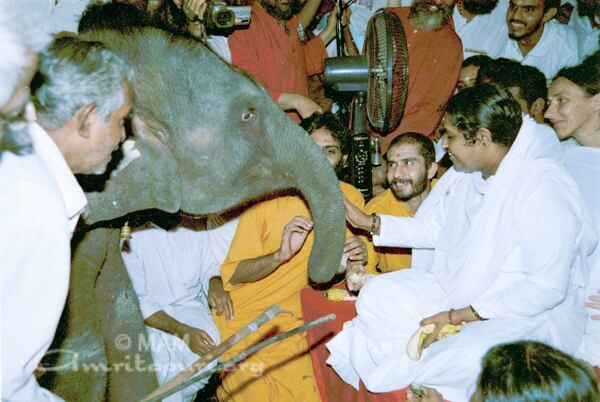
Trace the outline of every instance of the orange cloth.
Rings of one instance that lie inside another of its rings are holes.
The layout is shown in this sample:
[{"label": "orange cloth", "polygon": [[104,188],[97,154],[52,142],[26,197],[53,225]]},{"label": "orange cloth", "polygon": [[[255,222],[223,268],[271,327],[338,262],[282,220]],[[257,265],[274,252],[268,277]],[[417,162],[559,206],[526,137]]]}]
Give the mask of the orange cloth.
[{"label": "orange cloth", "polygon": [[244,70],[263,84],[276,103],[282,92],[298,93],[308,97],[308,76],[322,72],[324,68],[324,61],[327,56],[326,48],[319,36],[303,44],[300,40],[297,30],[299,21],[297,15],[287,21],[288,33],[278,24],[276,19],[268,14],[256,2],[252,7],[251,23],[248,29],[237,30],[229,37],[228,41],[232,57],[232,64]]},{"label": "orange cloth", "polygon": [[[383,273],[411,267],[411,249],[407,248],[393,248],[389,247],[381,248],[375,248],[371,240],[366,238],[369,258],[366,268],[367,273],[375,275],[381,272]],[[369,201],[365,208],[365,213],[368,214],[376,213],[388,215],[412,217],[413,215],[404,202],[397,200],[391,189],[390,188]]]},{"label": "orange cloth", "polygon": [[[226,260],[221,266],[221,275],[225,290],[229,291],[234,307],[234,319],[228,323],[223,316],[213,316],[223,339],[228,338],[269,307],[277,303],[288,313],[279,315],[224,355],[224,359],[230,358],[244,349],[273,334],[290,330],[303,324],[300,291],[308,285],[307,264],[313,241],[312,232],[308,237],[303,247],[292,259],[261,280],[251,283],[232,285],[230,280],[241,261],[266,255],[275,252],[280,246],[283,227],[296,216],[312,216],[302,198],[295,196],[282,196],[253,206],[242,214]],[[226,373],[218,392],[219,401],[319,401],[306,341],[306,333],[291,337],[268,347],[244,360],[237,370]],[[341,190],[350,201],[362,209],[364,201],[360,192],[350,185],[340,182]]]},{"label": "orange cloth", "polygon": [[415,30],[408,19],[409,8],[389,8],[402,20],[408,46],[409,60],[408,94],[402,119],[398,128],[387,136],[381,139],[385,150],[393,138],[402,133],[411,131],[420,133],[431,137],[438,125],[443,114],[443,108],[452,95],[459,76],[463,58],[462,45],[450,22],[442,28],[434,31]]}]

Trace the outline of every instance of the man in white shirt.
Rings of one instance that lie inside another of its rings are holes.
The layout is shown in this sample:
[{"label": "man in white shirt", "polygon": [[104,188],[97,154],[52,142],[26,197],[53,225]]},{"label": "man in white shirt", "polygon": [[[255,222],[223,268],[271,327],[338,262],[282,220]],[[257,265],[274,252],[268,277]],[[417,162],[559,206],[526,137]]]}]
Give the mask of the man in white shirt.
[{"label": "man in white shirt", "polygon": [[508,0],[483,1],[479,0],[459,0],[456,5],[453,12],[453,18],[455,30],[457,34],[461,39],[463,45],[464,59],[476,55],[485,55],[494,58],[498,56],[505,48],[508,37],[507,27],[505,21],[505,17],[508,4]]},{"label": "man in white shirt", "polygon": [[[218,314],[225,313],[228,321],[233,317],[233,306],[228,292],[224,291],[219,269],[226,256],[237,226],[237,219],[210,230],[190,218],[161,214],[133,232],[128,251],[122,251],[122,257],[139,300],[140,308],[145,321],[158,382],[162,385],[208,352],[219,343],[219,333],[212,317],[210,307],[216,308]],[[210,378],[206,378],[164,399],[170,402],[193,400],[197,391],[205,386]],[[224,237],[230,241],[223,241]]]},{"label": "man in white shirt", "polygon": [[1,327],[2,399],[9,401],[37,401],[61,399],[38,385],[33,373],[52,340],[67,296],[70,267],[70,240],[80,214],[87,204],[85,196],[73,174],[100,174],[104,172],[113,152],[125,136],[124,121],[132,109],[132,94],[129,85],[131,70],[121,59],[98,43],[81,41],[73,37],[66,37],[55,41],[41,56],[39,70],[39,86],[33,87],[34,102],[38,112],[38,123],[32,123],[29,129],[33,150],[31,154],[20,156],[4,151],[0,165],[0,237],[2,320]]},{"label": "man in white shirt", "polygon": [[559,5],[559,0],[510,0],[506,16],[509,38],[504,50],[499,56],[515,60],[525,65],[534,66],[544,73],[547,80],[551,80],[562,67],[578,64],[579,58],[576,34],[571,27],[559,23],[553,19]]},{"label": "man in white shirt", "polygon": [[[358,315],[327,345],[332,354],[328,361],[345,381],[356,387],[361,379],[370,391],[385,392],[415,384],[436,388],[445,398],[456,402],[467,401],[476,381],[481,358],[491,346],[524,338],[544,342],[569,353],[576,352],[582,339],[586,318],[583,289],[587,282],[585,261],[596,245],[596,238],[576,184],[559,161],[561,154],[557,139],[551,129],[522,116],[520,107],[508,92],[494,85],[482,85],[459,92],[448,104],[444,121],[445,145],[454,165],[439,181],[426,200],[430,205],[416,217],[368,216],[346,205],[349,220],[353,225],[372,231],[374,244],[385,246],[435,248],[433,264],[370,278],[361,291],[356,305]],[[422,325],[433,324],[433,331],[424,341],[424,350],[418,361],[406,350],[409,338]],[[465,323],[458,334],[438,340],[437,336],[446,324],[458,325]]]}]

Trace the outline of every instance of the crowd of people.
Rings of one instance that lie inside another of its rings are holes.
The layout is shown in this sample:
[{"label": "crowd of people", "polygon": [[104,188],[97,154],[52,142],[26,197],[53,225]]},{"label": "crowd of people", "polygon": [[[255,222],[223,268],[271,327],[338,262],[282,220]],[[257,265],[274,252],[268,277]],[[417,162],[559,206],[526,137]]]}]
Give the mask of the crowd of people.
[{"label": "crowd of people", "polygon": [[[0,0],[0,241],[2,401],[63,400],[38,382],[40,362],[54,339],[69,292],[73,234],[88,203],[81,183],[90,175],[109,175],[124,141],[142,127],[136,112],[134,68],[108,46],[85,35],[104,31],[160,30],[204,45],[239,72],[250,77],[294,123],[299,125],[322,151],[340,186],[346,217],[343,256],[334,279],[318,288],[335,287],[356,298],[356,315],[325,344],[330,354],[322,369],[333,369],[348,386],[380,394],[408,388],[410,401],[599,401],[600,321],[600,3],[596,0],[350,0],[342,11],[331,0],[257,0],[240,3],[251,11],[250,25],[217,31],[207,30],[208,0],[19,0]],[[246,326],[275,303],[285,311],[222,355],[222,361],[269,337],[305,324],[301,292],[312,285],[307,271],[316,228],[303,195],[291,188],[219,215],[203,217],[156,211],[131,220],[132,234],[119,252],[139,303],[160,386]],[[389,8],[403,24],[408,50],[407,99],[400,125],[382,139],[385,153],[382,167],[373,167],[373,198],[367,200],[351,183],[352,136],[335,94],[320,86],[326,58],[336,56],[335,36],[340,27],[348,56],[362,51],[368,19],[380,8]],[[166,398],[171,402],[216,398],[220,401],[320,401],[318,378],[306,333],[299,333],[247,357],[236,369],[200,381]],[[252,107],[242,114],[243,121],[255,118]]]}]

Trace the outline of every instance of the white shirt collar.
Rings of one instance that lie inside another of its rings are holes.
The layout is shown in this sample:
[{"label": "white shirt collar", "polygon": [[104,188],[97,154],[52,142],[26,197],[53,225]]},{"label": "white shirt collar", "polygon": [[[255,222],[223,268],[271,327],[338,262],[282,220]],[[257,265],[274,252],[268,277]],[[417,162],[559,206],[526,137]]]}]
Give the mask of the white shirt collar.
[{"label": "white shirt collar", "polygon": [[75,229],[79,216],[87,204],[87,200],[84,193],[63,156],[58,147],[42,127],[36,123],[32,123],[29,130],[35,151],[48,169],[50,175],[54,178],[64,203],[66,213],[70,221],[71,232]]}]

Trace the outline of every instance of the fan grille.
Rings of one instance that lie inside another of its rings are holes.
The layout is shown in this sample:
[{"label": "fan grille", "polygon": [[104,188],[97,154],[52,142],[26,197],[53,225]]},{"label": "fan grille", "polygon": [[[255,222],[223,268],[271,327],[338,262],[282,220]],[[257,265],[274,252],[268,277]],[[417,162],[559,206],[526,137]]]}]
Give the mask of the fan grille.
[{"label": "fan grille", "polygon": [[366,48],[367,62],[369,66],[369,76],[367,94],[367,113],[369,121],[375,130],[384,135],[392,131],[399,125],[403,112],[407,95],[408,79],[408,53],[405,34],[402,22],[397,15],[387,9],[379,9],[369,21],[365,44]]}]

